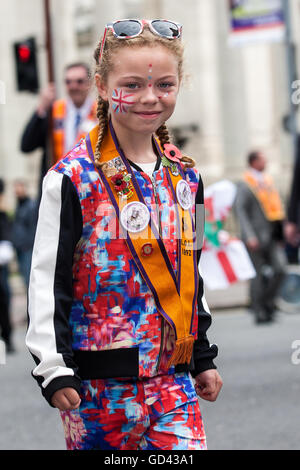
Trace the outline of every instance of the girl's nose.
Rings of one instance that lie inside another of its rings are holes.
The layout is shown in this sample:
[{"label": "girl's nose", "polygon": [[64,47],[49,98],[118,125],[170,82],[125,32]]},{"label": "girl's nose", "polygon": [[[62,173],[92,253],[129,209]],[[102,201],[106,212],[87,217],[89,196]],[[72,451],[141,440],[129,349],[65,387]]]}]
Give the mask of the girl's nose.
[{"label": "girl's nose", "polygon": [[141,98],[141,101],[143,104],[156,102],[158,101],[158,97],[155,92],[153,87],[152,84],[149,84],[143,94]]}]

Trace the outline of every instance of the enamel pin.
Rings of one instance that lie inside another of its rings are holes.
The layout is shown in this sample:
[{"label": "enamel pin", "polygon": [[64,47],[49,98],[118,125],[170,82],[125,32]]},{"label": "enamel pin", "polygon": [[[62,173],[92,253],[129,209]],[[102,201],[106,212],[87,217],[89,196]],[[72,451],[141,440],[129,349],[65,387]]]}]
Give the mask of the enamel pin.
[{"label": "enamel pin", "polygon": [[122,225],[125,230],[129,232],[136,233],[143,231],[149,223],[150,219],[150,213],[146,205],[140,202],[131,202],[123,208],[120,216],[120,220]]},{"label": "enamel pin", "polygon": [[176,188],[176,193],[177,199],[181,207],[185,210],[189,210],[192,206],[193,201],[192,194],[189,184],[184,180],[182,179],[177,183]]}]

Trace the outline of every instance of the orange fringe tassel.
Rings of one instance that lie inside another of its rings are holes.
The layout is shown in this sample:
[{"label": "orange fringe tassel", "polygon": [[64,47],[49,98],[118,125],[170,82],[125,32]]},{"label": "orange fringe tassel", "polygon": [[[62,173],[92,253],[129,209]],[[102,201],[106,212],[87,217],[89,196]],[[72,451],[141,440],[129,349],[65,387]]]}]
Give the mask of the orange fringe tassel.
[{"label": "orange fringe tassel", "polygon": [[190,363],[192,355],[194,342],[194,338],[193,334],[188,336],[180,339],[176,341],[174,350],[168,365],[169,368],[172,365],[183,364],[187,363],[188,364]]}]

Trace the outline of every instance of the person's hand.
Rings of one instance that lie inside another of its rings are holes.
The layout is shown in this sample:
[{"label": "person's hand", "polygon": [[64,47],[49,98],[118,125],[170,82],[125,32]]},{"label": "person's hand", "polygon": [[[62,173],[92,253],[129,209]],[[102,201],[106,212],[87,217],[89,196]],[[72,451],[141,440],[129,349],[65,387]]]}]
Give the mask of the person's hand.
[{"label": "person's hand", "polygon": [[195,387],[197,395],[203,399],[209,401],[215,401],[217,398],[221,389],[223,382],[219,374],[216,369],[211,369],[203,372],[197,375],[195,379]]},{"label": "person's hand", "polygon": [[287,241],[289,243],[293,246],[297,246],[299,244],[300,240],[300,233],[296,224],[291,222],[286,222],[284,225],[284,234]]},{"label": "person's hand", "polygon": [[56,96],[56,90],[55,85],[54,83],[50,83],[47,87],[43,89],[40,95],[37,109],[37,113],[40,117],[44,117],[52,105],[55,100]]},{"label": "person's hand", "polygon": [[68,387],[57,390],[53,395],[51,401],[52,405],[57,408],[61,411],[65,411],[77,409],[79,406],[81,401],[79,395],[75,389]]},{"label": "person's hand", "polygon": [[255,251],[259,249],[260,245],[258,239],[256,237],[252,237],[247,240],[246,244],[250,251]]}]

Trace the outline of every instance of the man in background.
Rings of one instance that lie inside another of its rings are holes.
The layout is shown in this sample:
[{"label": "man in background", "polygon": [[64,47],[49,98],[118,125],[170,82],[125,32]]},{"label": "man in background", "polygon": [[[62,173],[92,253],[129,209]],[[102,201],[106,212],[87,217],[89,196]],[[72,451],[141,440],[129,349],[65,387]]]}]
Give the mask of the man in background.
[{"label": "man in background", "polygon": [[29,197],[25,181],[21,180],[16,180],[14,183],[14,190],[16,198],[16,207],[12,227],[12,242],[16,252],[19,269],[19,271],[24,281],[26,289],[28,289],[31,264],[32,252],[34,241],[37,219],[37,202]]},{"label": "man in background", "polygon": [[[297,149],[296,159],[294,167],[291,188],[288,204],[287,219],[285,226],[285,234],[287,242],[298,251],[300,244],[300,136],[298,136]],[[296,262],[299,262],[299,257],[297,253],[296,257]]]},{"label": "man in background", "polygon": [[274,319],[275,307],[275,300],[284,275],[285,259],[283,244],[282,226],[284,218],[283,206],[278,192],[275,187],[271,177],[265,172],[266,164],[266,159],[263,153],[255,150],[248,155],[248,168],[243,176],[243,180],[238,183],[234,209],[241,231],[241,237],[244,242],[257,273],[256,277],[251,280],[250,291],[251,308],[254,312],[257,323],[269,322]]},{"label": "man in background", "polygon": [[12,341],[12,332],[13,328],[10,316],[11,295],[9,281],[9,264],[13,257],[13,250],[11,244],[11,224],[7,212],[4,198],[5,186],[4,180],[0,177],[0,335],[6,346],[6,351],[9,353],[15,351]]},{"label": "man in background", "polygon": [[83,63],[76,63],[68,65],[65,69],[64,80],[66,89],[67,99],[56,100],[56,91],[55,84],[51,83],[41,92],[36,110],[31,117],[24,130],[21,140],[21,150],[25,153],[29,153],[39,148],[43,150],[40,173],[39,191],[41,192],[42,182],[43,178],[50,167],[61,158],[83,137],[97,124],[97,116],[96,118],[97,107],[96,103],[90,92],[91,84],[89,67]]}]

